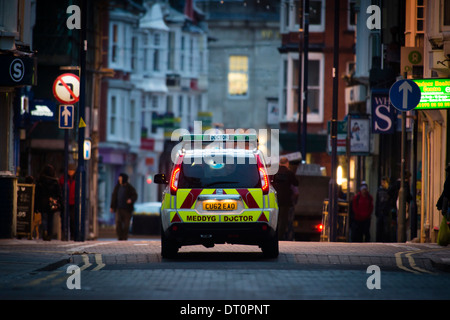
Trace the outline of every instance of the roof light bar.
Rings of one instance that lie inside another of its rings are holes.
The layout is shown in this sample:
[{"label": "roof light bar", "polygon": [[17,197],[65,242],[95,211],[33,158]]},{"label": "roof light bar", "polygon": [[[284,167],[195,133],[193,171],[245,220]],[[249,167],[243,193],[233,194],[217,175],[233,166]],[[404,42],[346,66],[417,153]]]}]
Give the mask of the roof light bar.
[{"label": "roof light bar", "polygon": [[258,139],[256,134],[190,134],[180,136],[179,140],[182,144],[182,149],[187,145],[193,145],[194,149],[197,148],[205,148],[205,145],[215,146],[221,148],[235,148],[237,143],[239,148],[239,143],[243,143],[242,147],[254,148],[257,149],[258,147]]},{"label": "roof light bar", "polygon": [[192,141],[213,142],[217,141],[244,142],[249,142],[253,141],[257,142],[258,140],[256,134],[191,134],[185,135],[180,136],[179,141]]}]

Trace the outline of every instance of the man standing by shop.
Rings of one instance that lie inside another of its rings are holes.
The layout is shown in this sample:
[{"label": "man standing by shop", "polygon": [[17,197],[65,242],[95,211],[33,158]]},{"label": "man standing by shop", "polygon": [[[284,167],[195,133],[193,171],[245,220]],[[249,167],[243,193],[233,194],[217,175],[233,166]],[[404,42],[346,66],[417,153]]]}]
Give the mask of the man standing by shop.
[{"label": "man standing by shop", "polygon": [[277,198],[279,207],[278,224],[278,232],[279,240],[293,240],[293,235],[289,233],[290,225],[290,221],[292,224],[295,203],[297,202],[298,192],[298,181],[294,173],[289,168],[289,160],[285,157],[281,157],[280,160],[278,172],[273,176],[273,185],[277,192]]},{"label": "man standing by shop", "polygon": [[134,204],[136,201],[138,196],[136,191],[134,187],[128,182],[128,175],[124,173],[119,174],[118,182],[113,191],[111,200],[110,211],[116,213],[115,222],[116,220],[116,231],[118,240],[128,240],[128,234],[131,217],[134,209]]}]

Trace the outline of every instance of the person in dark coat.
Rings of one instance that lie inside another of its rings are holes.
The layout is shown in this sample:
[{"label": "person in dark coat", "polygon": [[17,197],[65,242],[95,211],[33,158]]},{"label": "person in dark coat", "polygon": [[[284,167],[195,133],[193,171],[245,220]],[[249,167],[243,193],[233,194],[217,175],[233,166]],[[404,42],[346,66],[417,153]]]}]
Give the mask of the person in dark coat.
[{"label": "person in dark coat", "polygon": [[393,193],[389,178],[386,176],[381,177],[381,184],[377,191],[375,208],[376,222],[376,242],[389,242],[392,240],[391,237],[392,213],[395,205],[395,200],[393,197]]},{"label": "person in dark coat", "polygon": [[274,175],[273,180],[273,185],[277,193],[277,197],[279,209],[278,220],[278,236],[280,240],[286,240],[285,234],[289,228],[289,216],[293,214],[294,207],[296,200],[296,192],[298,184],[298,181],[295,175],[289,168],[289,161],[285,156],[280,158],[279,168],[278,172]]},{"label": "person in dark coat", "polygon": [[437,210],[442,211],[442,215],[446,217],[447,221],[450,221],[450,208],[449,204],[450,194],[450,163],[445,170],[446,171],[448,175],[444,183],[443,190],[436,204]]},{"label": "person in dark coat", "polygon": [[48,163],[43,169],[37,181],[35,195],[35,202],[36,212],[40,212],[42,215],[44,230],[43,239],[47,241],[51,240],[53,233],[53,223],[54,213],[62,210],[62,192],[56,176],[54,167]]},{"label": "person in dark coat", "polygon": [[136,201],[138,196],[136,191],[134,187],[128,182],[128,175],[124,173],[121,173],[118,178],[118,182],[114,188],[111,200],[110,211],[116,213],[115,222],[116,220],[116,231],[118,240],[127,240],[130,222],[134,208],[134,204]]},{"label": "person in dark coat", "polygon": [[[392,218],[393,222],[392,230],[393,240],[395,242],[397,241],[398,215],[400,208],[400,198],[401,178],[398,178],[393,188],[393,192],[395,199],[395,210],[393,210],[393,214]],[[409,218],[409,214],[410,202],[414,199],[410,191],[410,186],[409,181],[412,174],[408,171],[405,172],[404,183],[405,192],[404,196],[406,220],[410,219]],[[405,222],[406,226],[409,223]]]}]

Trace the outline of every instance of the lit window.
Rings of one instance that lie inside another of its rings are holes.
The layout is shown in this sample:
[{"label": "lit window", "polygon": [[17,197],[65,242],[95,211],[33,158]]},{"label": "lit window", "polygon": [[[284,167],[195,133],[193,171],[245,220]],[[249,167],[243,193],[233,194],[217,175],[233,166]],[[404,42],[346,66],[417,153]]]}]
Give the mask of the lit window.
[{"label": "lit window", "polygon": [[230,56],[229,59],[228,85],[228,95],[231,97],[248,97],[248,85],[249,81],[248,76],[248,56]]}]

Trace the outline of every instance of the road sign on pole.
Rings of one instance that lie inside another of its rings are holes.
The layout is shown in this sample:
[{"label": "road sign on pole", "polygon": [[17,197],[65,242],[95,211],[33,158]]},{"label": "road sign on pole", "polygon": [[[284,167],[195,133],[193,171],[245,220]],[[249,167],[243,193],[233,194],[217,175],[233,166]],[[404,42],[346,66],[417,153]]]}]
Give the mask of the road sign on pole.
[{"label": "road sign on pole", "polygon": [[74,106],[72,105],[60,105],[59,108],[59,128],[62,129],[73,129],[74,123]]},{"label": "road sign on pole", "polygon": [[421,97],[421,92],[419,87],[416,83],[411,80],[399,80],[392,85],[389,92],[390,100],[392,104],[397,110],[402,111],[409,111],[415,108],[419,104]]},{"label": "road sign on pole", "polygon": [[80,82],[79,77],[75,75],[70,73],[66,73],[59,76],[55,80],[52,88],[54,96],[60,103],[65,104],[71,104],[75,103],[79,101],[80,93]]},{"label": "road sign on pole", "polygon": [[84,153],[84,160],[90,160],[91,158],[91,141],[89,140],[84,140],[83,155]]},{"label": "road sign on pole", "polygon": [[421,97],[421,92],[419,86],[411,80],[399,80],[391,86],[389,94],[391,102],[396,109],[402,112],[402,128],[401,151],[401,180],[399,194],[399,209],[397,219],[397,242],[406,242],[406,188],[405,184],[406,172],[406,112],[415,108],[419,104]]}]

